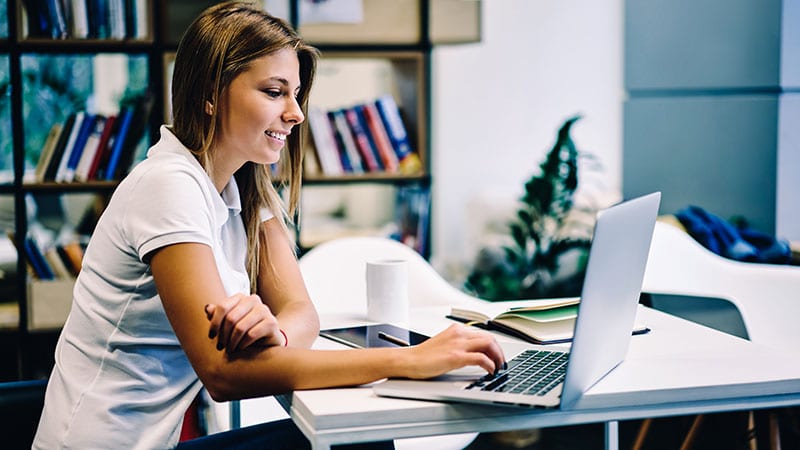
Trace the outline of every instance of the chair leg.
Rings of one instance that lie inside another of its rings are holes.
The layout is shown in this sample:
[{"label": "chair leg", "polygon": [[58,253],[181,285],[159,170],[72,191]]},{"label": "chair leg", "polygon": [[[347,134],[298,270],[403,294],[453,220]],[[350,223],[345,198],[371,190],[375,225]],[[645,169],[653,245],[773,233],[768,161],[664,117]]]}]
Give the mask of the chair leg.
[{"label": "chair leg", "polygon": [[746,436],[747,448],[750,450],[758,450],[757,437],[755,415],[751,409],[748,413],[748,418]]},{"label": "chair leg", "polygon": [[651,426],[653,421],[653,418],[646,418],[641,423],[631,450],[640,450],[643,448],[644,442]]},{"label": "chair leg", "polygon": [[698,433],[701,425],[705,415],[699,414],[695,418],[684,441],[681,446],[679,450],[690,450]]},{"label": "chair leg", "polygon": [[771,411],[768,413],[769,417],[769,430],[770,450],[781,450],[780,433],[778,416],[776,411]]}]

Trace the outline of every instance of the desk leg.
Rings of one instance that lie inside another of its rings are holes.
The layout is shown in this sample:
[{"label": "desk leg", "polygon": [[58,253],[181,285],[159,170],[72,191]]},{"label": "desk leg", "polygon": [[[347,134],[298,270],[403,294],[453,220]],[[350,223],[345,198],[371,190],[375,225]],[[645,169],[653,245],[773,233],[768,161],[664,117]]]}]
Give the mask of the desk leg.
[{"label": "desk leg", "polygon": [[619,426],[618,421],[609,421],[605,423],[605,450],[619,450]]}]

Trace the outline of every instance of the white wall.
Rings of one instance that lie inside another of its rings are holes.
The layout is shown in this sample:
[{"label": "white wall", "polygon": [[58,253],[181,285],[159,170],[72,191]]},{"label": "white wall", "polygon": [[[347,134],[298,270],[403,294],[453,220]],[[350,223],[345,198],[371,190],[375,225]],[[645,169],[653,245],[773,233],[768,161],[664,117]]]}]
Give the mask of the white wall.
[{"label": "white wall", "polygon": [[432,262],[445,273],[450,266],[471,262],[473,249],[466,240],[470,216],[467,205],[475,196],[488,192],[515,198],[521,196],[524,182],[537,171],[541,161],[554,142],[557,130],[564,120],[576,114],[584,116],[574,126],[572,135],[579,150],[596,155],[604,166],[602,173],[597,172],[592,183],[615,193],[621,190],[622,105],[624,93],[622,75],[623,0],[482,0],[482,42],[475,44],[436,47],[433,58],[432,168],[433,172]]}]

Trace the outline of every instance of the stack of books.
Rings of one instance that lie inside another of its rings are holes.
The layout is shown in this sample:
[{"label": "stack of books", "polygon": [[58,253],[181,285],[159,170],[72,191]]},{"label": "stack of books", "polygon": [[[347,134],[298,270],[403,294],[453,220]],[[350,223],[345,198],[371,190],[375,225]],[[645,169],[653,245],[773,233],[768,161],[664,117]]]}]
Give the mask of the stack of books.
[{"label": "stack of books", "polygon": [[372,101],[340,109],[326,110],[312,106],[309,111],[309,125],[314,145],[316,164],[324,175],[332,176],[373,172],[396,173],[407,175],[418,175],[422,173],[422,165],[419,156],[412,148],[407,130],[401,116],[399,108],[394,98],[387,94]]},{"label": "stack of books", "polygon": [[84,246],[77,240],[50,246],[44,249],[31,236],[26,236],[20,244],[12,233],[8,236],[17,248],[18,253],[25,255],[29,272],[35,279],[42,280],[69,279],[75,278],[81,269],[84,252]]},{"label": "stack of books", "polygon": [[22,0],[23,12],[27,20],[23,21],[27,28],[26,35],[31,37],[57,39],[145,39],[148,35],[148,0]]},{"label": "stack of books", "polygon": [[144,97],[139,101],[121,108],[118,114],[107,116],[81,111],[71,113],[63,123],[53,124],[46,138],[35,169],[35,181],[40,183],[49,181],[62,182],[112,181],[122,178],[127,172],[132,162],[136,148],[144,134],[152,106],[152,98]]}]

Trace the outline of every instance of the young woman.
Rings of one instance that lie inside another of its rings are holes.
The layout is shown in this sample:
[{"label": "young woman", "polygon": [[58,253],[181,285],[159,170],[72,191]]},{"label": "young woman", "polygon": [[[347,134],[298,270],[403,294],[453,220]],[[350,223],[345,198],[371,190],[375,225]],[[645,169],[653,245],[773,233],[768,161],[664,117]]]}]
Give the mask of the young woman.
[{"label": "young woman", "polygon": [[[74,302],[58,345],[34,448],[167,448],[177,446],[183,414],[202,386],[218,402],[281,393],[293,390],[361,384],[392,376],[419,378],[434,376],[465,365],[478,365],[491,372],[504,362],[501,349],[490,335],[464,326],[453,326],[418,346],[405,348],[329,351],[309,350],[319,331],[319,321],[301,277],[286,224],[298,201],[301,161],[300,130],[318,56],[285,22],[247,4],[228,2],[208,8],[187,30],[177,50],[173,80],[174,126],[161,128],[161,139],[119,185],[92,236],[74,292]],[[271,181],[269,165],[280,161],[290,194],[286,210]],[[234,443],[233,435],[221,442]]]}]

